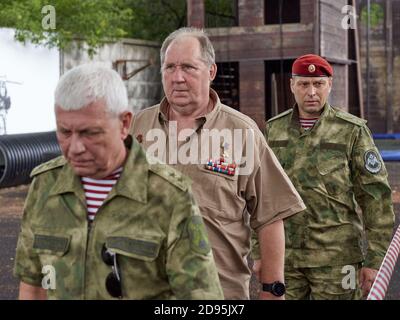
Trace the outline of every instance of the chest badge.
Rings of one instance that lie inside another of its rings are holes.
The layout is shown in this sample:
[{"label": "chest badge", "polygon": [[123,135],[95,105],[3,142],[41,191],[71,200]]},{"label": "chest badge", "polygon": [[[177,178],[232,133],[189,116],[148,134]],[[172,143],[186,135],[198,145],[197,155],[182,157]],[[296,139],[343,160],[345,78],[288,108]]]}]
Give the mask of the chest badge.
[{"label": "chest badge", "polygon": [[237,166],[234,161],[232,161],[230,157],[228,152],[229,148],[229,144],[227,143],[223,143],[225,144],[221,144],[221,155],[219,158],[215,159],[209,159],[206,165],[205,166],[206,169],[212,171],[217,172],[231,176],[235,176]]},{"label": "chest badge", "polygon": [[143,140],[143,135],[142,134],[138,134],[136,137],[136,140],[140,143],[138,144],[142,144]]}]

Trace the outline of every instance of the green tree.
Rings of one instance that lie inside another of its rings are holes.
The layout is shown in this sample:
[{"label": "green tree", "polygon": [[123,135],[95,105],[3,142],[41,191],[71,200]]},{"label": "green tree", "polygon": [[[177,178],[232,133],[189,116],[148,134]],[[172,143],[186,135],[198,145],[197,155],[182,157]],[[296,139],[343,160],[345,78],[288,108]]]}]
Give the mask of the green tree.
[{"label": "green tree", "polygon": [[[73,39],[84,39],[87,43],[89,47],[89,53],[93,54],[98,47],[102,45],[102,40],[119,38],[127,35],[127,27],[132,18],[132,9],[126,6],[125,0],[53,0],[49,1],[43,0],[20,0],[16,1],[4,0],[0,0],[0,27],[7,27],[16,29],[15,37],[18,41],[44,45],[48,47],[56,47],[63,49],[67,47]],[[46,15],[42,13],[42,8],[47,5],[51,5],[55,8],[56,16],[56,28],[47,30],[42,27],[42,20]]]},{"label": "green tree", "polygon": [[[37,44],[64,49],[68,47],[72,40],[77,39],[85,40],[91,54],[107,40],[113,40],[123,37],[135,38],[139,39],[161,41],[171,32],[187,24],[187,7],[186,0],[16,0],[0,0],[0,27],[7,27],[16,29],[16,40],[23,42],[27,41]],[[209,27],[234,25],[235,17],[235,0],[205,0],[207,24]],[[56,28],[47,30],[42,27],[42,20],[47,15],[42,13],[42,8],[47,5],[54,6],[56,13]]]},{"label": "green tree", "polygon": [[[375,28],[383,24],[385,14],[382,5],[381,5],[377,3],[371,3],[370,8],[370,24],[371,28]],[[362,9],[361,12],[361,20],[367,27],[368,15],[368,9],[366,4]]]},{"label": "green tree", "polygon": [[127,7],[132,8],[132,18],[127,30],[130,37],[149,40],[162,41],[171,32],[181,27],[186,26],[187,22],[186,16],[187,14],[186,0],[154,0],[150,1],[146,0],[126,0]]}]

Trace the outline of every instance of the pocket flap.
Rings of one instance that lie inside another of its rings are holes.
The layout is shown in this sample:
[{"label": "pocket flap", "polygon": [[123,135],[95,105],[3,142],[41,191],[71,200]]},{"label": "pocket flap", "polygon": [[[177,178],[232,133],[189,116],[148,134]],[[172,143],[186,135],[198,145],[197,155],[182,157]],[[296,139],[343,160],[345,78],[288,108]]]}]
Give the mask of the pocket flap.
[{"label": "pocket flap", "polygon": [[288,140],[270,140],[269,142],[268,140],[268,144],[271,148],[278,147],[287,147],[289,142]]},{"label": "pocket flap", "polygon": [[318,170],[321,175],[326,175],[335,171],[346,167],[347,158],[345,153],[346,145],[333,143],[329,143],[325,142],[320,144],[320,150],[317,156],[317,164]]},{"label": "pocket flap", "polygon": [[57,255],[61,256],[65,254],[68,250],[70,242],[70,236],[59,236],[42,234],[38,234],[34,234],[33,248],[40,252],[47,254]]},{"label": "pocket flap", "polygon": [[118,254],[147,261],[153,261],[158,256],[159,252],[161,246],[160,241],[155,240],[142,239],[126,237],[119,237],[108,237],[106,240],[106,247]]}]

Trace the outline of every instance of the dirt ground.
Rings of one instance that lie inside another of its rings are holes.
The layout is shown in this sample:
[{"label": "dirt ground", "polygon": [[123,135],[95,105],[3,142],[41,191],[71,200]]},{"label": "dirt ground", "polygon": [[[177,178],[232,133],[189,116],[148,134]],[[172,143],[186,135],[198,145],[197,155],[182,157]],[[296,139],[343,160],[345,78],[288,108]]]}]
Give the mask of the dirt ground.
[{"label": "dirt ground", "polygon": [[0,189],[0,218],[2,219],[6,217],[20,217],[22,214],[22,210],[25,198],[29,188],[29,185],[23,185],[15,187],[5,188]]},{"label": "dirt ground", "polygon": [[[30,185],[22,185],[22,186],[0,189],[0,300],[16,299],[18,292],[18,282],[12,275],[14,260],[15,249],[19,230],[24,201]],[[386,297],[387,300],[400,300],[400,259],[398,259]],[[396,227],[400,222],[400,186],[397,185],[393,187],[393,199],[396,215]],[[250,287],[250,294],[252,299],[257,299],[259,289],[259,285],[253,276]]]}]

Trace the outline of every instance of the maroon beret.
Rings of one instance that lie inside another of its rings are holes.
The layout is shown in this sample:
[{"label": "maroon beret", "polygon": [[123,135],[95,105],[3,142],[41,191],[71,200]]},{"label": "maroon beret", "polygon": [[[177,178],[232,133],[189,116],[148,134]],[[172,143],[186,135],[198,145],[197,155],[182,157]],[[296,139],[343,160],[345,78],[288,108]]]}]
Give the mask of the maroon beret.
[{"label": "maroon beret", "polygon": [[327,61],[321,57],[317,55],[312,54],[308,54],[300,57],[295,60],[292,66],[292,76],[318,77],[329,76],[333,76],[333,69],[331,65]]}]

